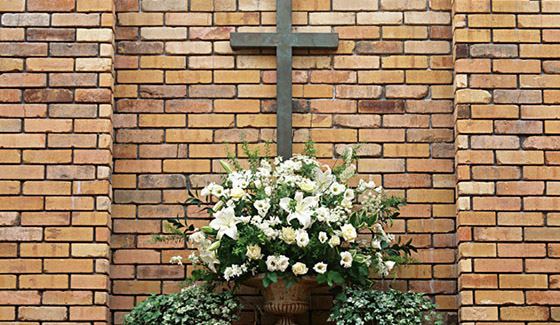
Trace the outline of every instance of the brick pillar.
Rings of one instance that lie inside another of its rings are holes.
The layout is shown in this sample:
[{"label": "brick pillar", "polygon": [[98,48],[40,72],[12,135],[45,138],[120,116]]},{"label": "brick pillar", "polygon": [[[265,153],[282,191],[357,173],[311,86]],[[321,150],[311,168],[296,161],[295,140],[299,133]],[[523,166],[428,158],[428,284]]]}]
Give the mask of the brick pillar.
[{"label": "brick pillar", "polygon": [[113,0],[0,0],[0,193],[0,321],[31,321],[35,324],[46,322],[81,324],[108,324],[109,246],[111,195],[113,74],[112,73],[114,32]]},{"label": "brick pillar", "polygon": [[558,30],[548,29],[560,26],[560,3],[556,1],[454,0],[454,41],[456,84],[455,96],[458,229],[458,249],[460,306],[460,324],[549,322],[560,319],[560,308],[549,306],[557,304],[560,299],[558,288],[560,226],[560,154],[559,122],[555,121],[559,115],[560,92],[549,88],[560,88],[560,65],[554,60],[560,58],[560,45],[546,44],[560,41]]}]

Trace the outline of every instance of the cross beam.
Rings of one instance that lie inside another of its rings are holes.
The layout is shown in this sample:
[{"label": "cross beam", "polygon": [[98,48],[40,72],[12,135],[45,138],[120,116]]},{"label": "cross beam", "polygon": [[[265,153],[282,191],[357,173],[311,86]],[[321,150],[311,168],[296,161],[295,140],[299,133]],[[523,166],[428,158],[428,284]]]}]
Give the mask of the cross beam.
[{"label": "cross beam", "polygon": [[230,36],[231,47],[235,49],[258,48],[276,48],[277,56],[277,145],[278,155],[287,159],[292,157],[292,48],[310,48],[333,49],[338,48],[338,34],[328,33],[292,33],[292,0],[277,0],[277,33],[232,33]]}]

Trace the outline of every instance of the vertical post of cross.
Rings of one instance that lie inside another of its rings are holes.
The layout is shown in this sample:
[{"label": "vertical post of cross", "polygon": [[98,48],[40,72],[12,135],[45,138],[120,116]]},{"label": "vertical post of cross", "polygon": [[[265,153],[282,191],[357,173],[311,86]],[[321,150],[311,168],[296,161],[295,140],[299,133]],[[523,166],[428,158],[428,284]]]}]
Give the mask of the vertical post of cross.
[{"label": "vertical post of cross", "polygon": [[279,41],[277,45],[277,145],[278,155],[287,159],[292,156],[293,131],[292,130],[292,97],[293,93],[292,86],[292,43],[289,39],[291,35],[292,21],[292,0],[277,0],[277,33],[279,36]]}]

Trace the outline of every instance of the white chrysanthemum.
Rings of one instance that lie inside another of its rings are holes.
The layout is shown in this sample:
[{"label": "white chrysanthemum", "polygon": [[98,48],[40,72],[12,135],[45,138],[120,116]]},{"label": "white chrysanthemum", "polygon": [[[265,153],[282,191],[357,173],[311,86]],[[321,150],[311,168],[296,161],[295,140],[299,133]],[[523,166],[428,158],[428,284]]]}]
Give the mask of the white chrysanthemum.
[{"label": "white chrysanthemum", "polygon": [[328,237],[327,233],[324,232],[320,232],[318,235],[318,239],[323,245],[328,239]]},{"label": "white chrysanthemum", "polygon": [[298,230],[297,233],[296,238],[296,242],[299,247],[306,247],[309,243],[310,240],[309,239],[308,233],[304,230]]},{"label": "white chrysanthemum", "polygon": [[319,274],[324,274],[327,270],[327,264],[326,264],[322,262],[318,262],[320,263],[316,263],[314,267],[313,266],[314,271],[318,273]]},{"label": "white chrysanthemum", "polygon": [[329,190],[332,195],[338,195],[343,194],[346,188],[344,185],[337,182],[335,182],[330,186]]},{"label": "white chrysanthemum", "polygon": [[307,266],[299,261],[292,266],[292,272],[296,275],[303,275],[307,274],[308,270]]},{"label": "white chrysanthemum", "polygon": [[350,224],[345,224],[345,225],[341,227],[341,232],[342,236],[346,241],[350,242],[354,242],[357,237],[357,232],[355,228]]},{"label": "white chrysanthemum", "polygon": [[349,268],[352,266],[353,258],[351,253],[349,252],[341,252],[340,255],[341,259],[339,264],[345,268]]}]

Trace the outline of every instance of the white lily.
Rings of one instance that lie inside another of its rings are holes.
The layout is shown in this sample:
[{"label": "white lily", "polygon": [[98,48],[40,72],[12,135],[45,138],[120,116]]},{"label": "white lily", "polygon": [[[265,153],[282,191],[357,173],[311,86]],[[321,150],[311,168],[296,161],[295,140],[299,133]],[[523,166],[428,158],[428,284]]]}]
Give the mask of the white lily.
[{"label": "white lily", "polygon": [[[314,196],[304,198],[302,192],[298,191],[295,195],[294,200],[287,198],[282,198],[280,201],[280,207],[289,213],[287,220],[289,222],[294,219],[297,219],[304,228],[308,228],[311,224],[311,217],[314,212],[314,208],[318,205],[318,198]],[[295,210],[293,212],[291,209],[291,204],[292,200],[296,202]]]},{"label": "white lily", "polygon": [[240,222],[235,216],[235,212],[232,206],[228,208],[220,211],[219,211],[214,215],[215,219],[211,221],[209,225],[214,229],[218,230],[217,237],[218,241],[222,238],[224,234],[235,240],[237,240],[239,237],[236,224]]},{"label": "white lily", "polygon": [[315,193],[321,193],[328,189],[334,181],[335,179],[333,175],[332,174],[331,169],[327,166],[325,171],[324,172],[319,168],[315,168],[313,171],[315,179],[316,185]]}]

